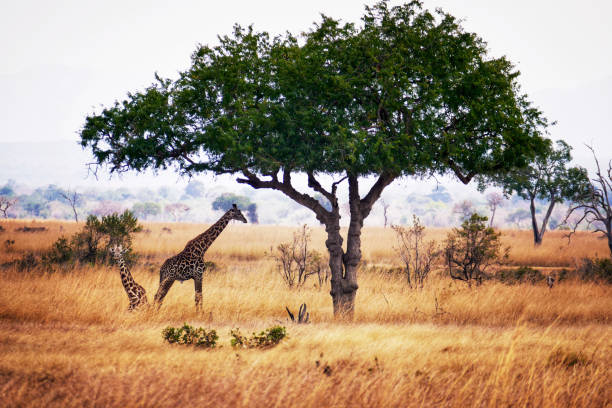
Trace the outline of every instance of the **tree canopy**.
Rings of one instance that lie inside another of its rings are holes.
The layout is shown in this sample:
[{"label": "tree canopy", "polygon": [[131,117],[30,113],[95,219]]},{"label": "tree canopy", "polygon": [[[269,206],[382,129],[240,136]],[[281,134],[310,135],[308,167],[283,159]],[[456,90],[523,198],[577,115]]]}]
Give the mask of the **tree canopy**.
[{"label": "tree canopy", "polygon": [[[556,204],[572,199],[585,189],[589,181],[586,169],[579,167],[573,167],[567,166],[571,160],[571,146],[559,139],[556,143],[556,148],[551,146],[534,157],[527,167],[515,169],[503,175],[497,182],[503,187],[505,195],[516,194],[520,197],[530,202],[530,211],[535,244],[541,244],[550,217]],[[539,225],[536,215],[536,200],[540,200],[548,203],[548,208]]]},{"label": "tree canopy", "polygon": [[[441,11],[431,14],[418,0],[393,8],[385,0],[367,8],[360,24],[344,23],[326,16],[300,37],[289,34],[273,37],[266,33],[235,25],[233,34],[221,37],[217,46],[200,45],[192,55],[191,67],[174,80],[160,78],[146,90],[129,94],[127,98],[87,118],[81,133],[81,146],[91,149],[99,164],[108,165],[112,173],[132,169],[175,167],[184,174],[204,172],[239,174],[238,182],[257,188],[276,189],[314,212],[318,220],[326,226],[335,311],[339,311],[336,296],[348,296],[344,303],[351,311],[356,285],[356,268],[360,258],[360,231],[365,219],[386,186],[399,176],[453,173],[465,184],[478,175],[490,177],[527,164],[536,153],[543,151],[549,142],[542,136],[548,124],[539,110],[535,109],[520,90],[517,80],[519,74],[505,57],[493,58],[487,54],[486,43],[474,33],[466,32],[454,17]],[[349,187],[350,222],[346,254],[339,233],[338,183],[346,180]],[[300,192],[291,180],[296,172],[306,173],[311,193]],[[358,190],[361,176],[374,176],[376,181],[367,193]],[[325,188],[317,178],[322,174],[334,175],[337,180]],[[313,195],[321,194],[332,204],[324,207]]]}]

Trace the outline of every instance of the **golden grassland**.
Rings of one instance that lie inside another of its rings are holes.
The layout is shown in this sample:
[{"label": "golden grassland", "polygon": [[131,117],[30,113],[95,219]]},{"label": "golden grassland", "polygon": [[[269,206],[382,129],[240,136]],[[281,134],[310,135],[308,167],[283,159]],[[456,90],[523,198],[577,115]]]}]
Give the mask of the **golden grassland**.
[{"label": "golden grassland", "polygon": [[[295,227],[229,225],[205,257],[219,266],[204,277],[203,311],[195,311],[193,282],[175,283],[159,311],[148,309],[130,313],[116,267],[82,267],[66,272],[21,272],[14,268],[0,270],[0,406],[8,406],[308,406],[432,406],[610,406],[612,402],[612,292],[609,286],[572,281],[562,282],[551,290],[543,285],[506,285],[490,282],[471,289],[436,272],[422,290],[410,290],[402,278],[381,272],[382,268],[364,268],[360,274],[354,323],[334,322],[328,288],[317,288],[312,279],[302,290],[286,289],[266,252],[279,243],[290,239]],[[577,259],[587,256],[606,256],[606,243],[587,232],[577,234],[569,245],[561,232],[548,232],[541,247],[534,249],[529,231],[503,231],[504,243],[511,246],[510,263],[535,266],[551,270],[574,267]],[[136,280],[147,289],[150,302],[157,288],[159,264],[207,226],[191,224],[147,224],[134,243],[136,251],[145,257],[131,270]],[[5,231],[0,236],[0,264],[20,257],[27,252],[42,253],[61,235],[71,235],[80,227],[70,222],[36,221],[50,230],[40,233],[18,233],[13,230],[31,221],[2,221]],[[217,330],[221,347],[213,350],[199,350],[163,343],[161,332],[167,325],[178,326],[184,322]],[[278,324],[286,325],[289,338],[269,350],[233,350],[229,344],[231,328],[239,327],[245,334]],[[362,239],[364,264],[397,266],[393,250],[394,238],[391,229],[365,228]],[[308,326],[287,323],[285,305],[294,310],[305,301],[312,319]],[[313,248],[323,250],[324,230],[313,227]],[[448,230],[431,230],[430,239],[442,240]],[[7,252],[4,243],[8,238],[16,241]]]}]

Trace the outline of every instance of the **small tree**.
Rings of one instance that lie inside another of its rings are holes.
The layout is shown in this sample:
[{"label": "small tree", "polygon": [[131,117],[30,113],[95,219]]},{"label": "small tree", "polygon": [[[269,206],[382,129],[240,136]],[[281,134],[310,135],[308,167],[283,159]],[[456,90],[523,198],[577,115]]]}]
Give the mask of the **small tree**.
[{"label": "small tree", "polygon": [[434,241],[423,242],[425,228],[420,222],[419,218],[413,215],[413,223],[412,227],[408,228],[392,225],[392,229],[395,231],[397,243],[395,249],[398,255],[405,265],[405,272],[408,284],[412,289],[414,281],[414,287],[422,288],[425,280],[429,274],[433,263],[440,253]]},{"label": "small tree", "polygon": [[73,191],[60,191],[60,195],[69,203],[73,211],[75,220],[78,224],[78,215],[76,207],[79,205],[80,201],[80,197],[76,191],[77,190]]},{"label": "small tree", "polygon": [[573,226],[573,230],[570,235],[574,233],[577,227],[582,221],[586,221],[588,226],[595,226],[594,232],[598,232],[604,235],[607,239],[611,257],[612,257],[612,159],[608,164],[608,168],[606,172],[602,172],[599,162],[595,154],[593,147],[587,146],[592,152],[597,168],[595,176],[590,182],[583,186],[583,190],[577,192],[565,218],[564,223],[575,213],[582,212],[584,213]]},{"label": "small tree", "polygon": [[492,228],[486,226],[487,217],[474,214],[463,222],[461,228],[454,228],[452,232],[448,234],[444,250],[445,260],[451,279],[465,281],[470,288],[473,280],[480,284],[482,280],[486,275],[486,270],[492,265],[499,262],[503,258],[507,257],[507,250],[502,255],[502,248],[500,238],[502,233],[498,233]]},{"label": "small tree", "polygon": [[[561,203],[576,196],[579,191],[583,191],[585,185],[588,181],[586,170],[580,167],[567,167],[571,157],[571,146],[559,139],[556,143],[557,149],[551,147],[535,157],[530,166],[512,171],[499,179],[498,183],[504,188],[504,192],[508,195],[515,193],[520,197],[530,202],[530,214],[535,246],[541,244],[551,215],[556,204]],[[548,207],[540,223],[537,221],[536,200],[548,201]]]},{"label": "small tree", "polygon": [[0,211],[2,214],[4,218],[8,218],[7,211],[8,213],[9,208],[16,204],[17,200],[17,198],[12,198],[4,196],[0,196]]},{"label": "small tree", "polygon": [[[130,211],[126,210],[121,214],[115,213],[99,218],[93,215],[88,216],[83,230],[72,237],[71,244],[78,261],[91,263],[104,262],[108,259],[109,250],[112,245],[120,245],[125,248],[124,257],[127,264],[132,263],[135,257],[132,251],[132,234],[142,231],[142,226],[139,225],[136,217]],[[103,245],[103,249],[99,247]]]},{"label": "small tree", "polygon": [[493,223],[495,214],[497,208],[502,206],[504,198],[502,194],[498,192],[490,192],[486,197],[489,208],[491,213],[491,217],[489,223],[489,227],[493,227]]}]

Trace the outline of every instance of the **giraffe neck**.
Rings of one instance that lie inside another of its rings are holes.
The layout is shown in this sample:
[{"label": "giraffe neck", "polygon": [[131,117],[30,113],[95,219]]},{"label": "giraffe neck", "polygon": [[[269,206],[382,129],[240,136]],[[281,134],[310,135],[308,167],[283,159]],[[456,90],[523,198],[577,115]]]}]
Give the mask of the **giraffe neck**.
[{"label": "giraffe neck", "polygon": [[221,233],[229,223],[231,217],[228,211],[214,224],[204,232],[193,239],[187,244],[185,250],[195,256],[203,256],[206,251],[214,241]]},{"label": "giraffe neck", "polygon": [[122,257],[120,256],[116,258],[120,268],[120,274],[123,286],[127,289],[129,287],[133,286],[134,282],[134,280]]}]

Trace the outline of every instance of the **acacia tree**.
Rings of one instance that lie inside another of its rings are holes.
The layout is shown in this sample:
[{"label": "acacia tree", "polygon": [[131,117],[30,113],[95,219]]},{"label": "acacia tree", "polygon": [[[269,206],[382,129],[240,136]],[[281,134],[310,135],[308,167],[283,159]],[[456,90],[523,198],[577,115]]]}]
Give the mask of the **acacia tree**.
[{"label": "acacia tree", "polygon": [[[520,197],[530,202],[531,221],[535,245],[540,245],[555,205],[575,197],[578,192],[583,191],[588,179],[586,169],[579,167],[568,167],[567,165],[571,159],[571,147],[565,142],[561,140],[556,142],[557,148],[552,147],[536,156],[527,168],[516,169],[504,175],[499,181],[506,195],[516,194]],[[538,222],[536,212],[536,200],[548,201],[548,206],[540,225]]]},{"label": "acacia tree", "polygon": [[78,194],[76,190],[72,191],[61,191],[59,192],[60,196],[64,198],[70,205],[73,211],[75,222],[78,223],[78,218],[77,207],[80,203],[81,199],[80,195]]},{"label": "acacia tree", "polygon": [[[476,34],[465,32],[455,18],[443,12],[430,13],[417,1],[391,8],[384,1],[367,8],[359,26],[325,17],[308,32],[301,41],[289,34],[271,39],[268,34],[236,26],[232,36],[220,37],[217,47],[201,46],[193,53],[191,67],[174,81],[157,77],[157,82],[144,91],[130,94],[127,99],[87,118],[81,133],[81,146],[91,149],[99,165],[108,165],[111,172],[175,166],[182,173],[190,175],[208,171],[218,174],[238,174],[238,182],[254,187],[277,190],[313,212],[326,229],[331,274],[331,293],[335,315],[352,318],[357,288],[357,268],[361,258],[361,228],[386,186],[401,176],[454,173],[466,185],[477,175],[492,176],[524,164],[547,144],[541,135],[548,122],[520,92],[516,79],[518,74],[507,59],[488,57],[485,43]],[[348,184],[349,224],[345,251],[340,230],[340,207],[337,188],[342,181]],[[295,174],[306,174],[309,191],[296,187]],[[331,175],[334,181],[322,183],[321,175]],[[316,193],[330,203],[326,206],[316,199]],[[364,178],[369,188],[364,191]]]}]

